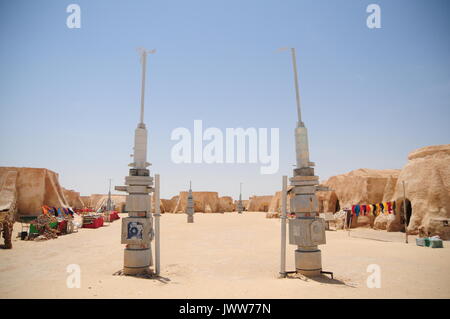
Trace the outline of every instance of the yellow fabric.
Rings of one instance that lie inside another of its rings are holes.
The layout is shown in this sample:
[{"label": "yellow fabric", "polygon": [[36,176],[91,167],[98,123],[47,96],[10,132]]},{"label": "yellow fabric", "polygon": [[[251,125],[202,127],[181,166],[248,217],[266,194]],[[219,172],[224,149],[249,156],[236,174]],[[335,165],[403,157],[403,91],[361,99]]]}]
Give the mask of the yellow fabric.
[{"label": "yellow fabric", "polygon": [[385,202],[383,203],[384,209],[384,215],[388,215],[389,214],[387,202]]}]

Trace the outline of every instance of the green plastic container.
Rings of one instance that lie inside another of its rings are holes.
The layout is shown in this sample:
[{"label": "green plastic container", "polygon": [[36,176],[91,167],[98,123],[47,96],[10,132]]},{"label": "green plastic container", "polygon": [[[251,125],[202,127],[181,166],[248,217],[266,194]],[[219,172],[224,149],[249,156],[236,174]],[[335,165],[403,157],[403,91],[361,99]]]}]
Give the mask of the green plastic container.
[{"label": "green plastic container", "polygon": [[441,239],[435,238],[429,238],[425,237],[427,238],[416,238],[416,245],[419,246],[435,248],[443,248],[443,242]]},{"label": "green plastic container", "polygon": [[31,234],[38,233],[38,231],[35,226],[34,224],[30,224],[29,233]]},{"label": "green plastic container", "polygon": [[[39,231],[37,230],[35,225],[34,224],[30,224],[29,232],[30,234],[39,233]],[[58,224],[58,222],[54,222],[49,224],[50,228],[54,228],[53,229],[57,228]]]},{"label": "green plastic container", "polygon": [[430,241],[430,246],[428,247],[435,248],[443,248],[443,241],[441,239],[435,238],[431,238]]}]

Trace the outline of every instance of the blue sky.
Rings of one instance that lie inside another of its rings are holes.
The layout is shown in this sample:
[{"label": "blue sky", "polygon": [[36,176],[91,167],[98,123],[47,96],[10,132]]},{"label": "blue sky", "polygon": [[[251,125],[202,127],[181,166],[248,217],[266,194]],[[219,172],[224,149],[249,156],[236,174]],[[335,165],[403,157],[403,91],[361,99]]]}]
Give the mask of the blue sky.
[{"label": "blue sky", "polygon": [[[243,182],[243,196],[271,194],[281,187],[281,175],[291,175],[295,161],[293,131],[296,124],[295,97],[289,52],[275,52],[279,47],[296,47],[303,117],[309,132],[311,161],[316,162],[316,173],[323,179],[359,168],[401,168],[406,162],[408,153],[421,146],[450,143],[450,38],[449,1],[330,1],[195,1],[55,1],[1,1],[0,9],[0,166],[46,167],[59,173],[62,186],[87,194],[107,192],[108,178],[113,178],[113,185],[121,185],[128,171],[134,131],[139,118],[140,66],[136,47],[157,48],[157,54],[149,56],[145,121],[149,130],[149,158],[152,172],[161,174],[162,197],[168,198],[188,187],[191,178],[194,190],[218,191],[222,195],[238,196],[239,182]],[[259,164],[173,164],[170,158],[170,151],[175,142],[170,140],[171,131],[178,127],[192,128],[195,119],[202,119],[204,127],[231,128],[280,128],[280,171],[273,175],[260,175]],[[368,29],[366,8],[372,2],[381,6],[382,29]],[[72,2],[81,6],[81,29],[68,29],[66,8]]]}]

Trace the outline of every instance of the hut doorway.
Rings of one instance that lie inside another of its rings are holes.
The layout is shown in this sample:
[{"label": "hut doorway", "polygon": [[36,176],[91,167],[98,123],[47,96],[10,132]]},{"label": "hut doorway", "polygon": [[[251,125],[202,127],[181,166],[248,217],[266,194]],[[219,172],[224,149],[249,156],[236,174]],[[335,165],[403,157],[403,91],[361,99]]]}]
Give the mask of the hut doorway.
[{"label": "hut doorway", "polygon": [[400,222],[402,225],[406,224],[406,226],[409,226],[412,214],[412,206],[410,200],[406,198],[405,200],[406,210],[406,219],[404,215],[403,203],[403,199],[399,200],[400,202],[400,206],[399,204],[400,209],[399,210],[400,218]]},{"label": "hut doorway", "polygon": [[339,200],[337,200],[335,206],[335,212],[334,210],[335,213],[340,211],[340,204]]}]

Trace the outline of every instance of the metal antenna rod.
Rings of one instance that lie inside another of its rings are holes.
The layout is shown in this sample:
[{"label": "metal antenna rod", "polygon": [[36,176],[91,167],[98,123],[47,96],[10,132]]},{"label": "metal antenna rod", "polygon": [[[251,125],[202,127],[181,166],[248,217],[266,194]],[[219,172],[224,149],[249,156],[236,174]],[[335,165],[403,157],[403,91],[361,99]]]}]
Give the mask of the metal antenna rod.
[{"label": "metal antenna rod", "polygon": [[145,91],[145,87],[146,67],[146,61],[147,53],[145,49],[143,50],[141,50],[141,55],[142,71],[142,75],[141,94],[141,108],[140,119],[140,123],[144,123],[144,107]]},{"label": "metal antenna rod", "polygon": [[294,77],[296,93],[297,112],[298,114],[298,122],[299,126],[301,125],[302,121],[301,117],[300,98],[299,92],[298,77],[297,70],[296,57],[295,48],[291,48],[292,58],[293,67],[294,73]]},{"label": "metal antenna rod", "polygon": [[144,122],[144,111],[145,93],[145,89],[146,69],[146,62],[147,54],[152,54],[156,52],[156,50],[155,49],[148,51],[144,48],[139,48],[138,51],[140,52],[141,56],[142,71],[141,98],[141,104],[140,123],[143,124]]}]

